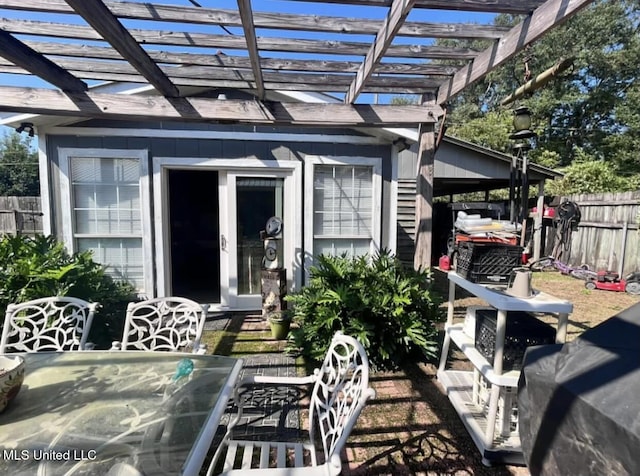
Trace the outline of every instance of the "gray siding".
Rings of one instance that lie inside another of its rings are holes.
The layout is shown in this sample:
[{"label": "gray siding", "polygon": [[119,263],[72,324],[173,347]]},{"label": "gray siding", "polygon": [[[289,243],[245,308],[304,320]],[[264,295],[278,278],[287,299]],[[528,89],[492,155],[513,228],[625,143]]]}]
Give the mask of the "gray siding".
[{"label": "gray siding", "polygon": [[[61,232],[59,183],[57,179],[59,159],[57,151],[61,148],[145,149],[149,151],[149,161],[156,157],[214,158],[227,159],[292,160],[303,162],[307,155],[320,155],[338,157],[382,157],[383,188],[382,246],[388,248],[389,238],[388,226],[390,213],[391,171],[391,145],[358,145],[335,143],[229,140],[181,138],[155,138],[135,137],[135,129],[132,129],[132,137],[116,137],[108,136],[94,137],[55,135],[47,137],[47,154],[52,165],[52,197],[55,209],[52,218],[54,233],[60,236]],[[277,132],[292,133],[291,128],[277,129]],[[96,121],[89,121],[91,126],[97,126]],[[341,135],[345,135],[350,131],[340,130]],[[215,130],[221,130],[221,126],[215,125]],[[312,133],[321,134],[318,129]],[[171,124],[173,131],[176,124]],[[274,128],[270,128],[270,132],[274,132]],[[124,125],[118,122],[120,128]],[[149,124],[143,124],[144,129]],[[303,203],[296,205],[303,207]],[[235,128],[239,126],[228,126]]]},{"label": "gray siding", "polygon": [[[446,138],[441,143],[435,155],[434,172],[434,180],[443,179],[466,180],[481,180],[485,179],[496,180],[508,180],[510,173],[510,163],[506,156],[490,151],[481,151],[451,143]],[[417,144],[413,144],[410,148],[399,153],[398,179],[415,179],[417,171]],[[530,180],[535,181],[547,178],[536,171],[529,169]],[[498,155],[504,158],[497,158]]]}]

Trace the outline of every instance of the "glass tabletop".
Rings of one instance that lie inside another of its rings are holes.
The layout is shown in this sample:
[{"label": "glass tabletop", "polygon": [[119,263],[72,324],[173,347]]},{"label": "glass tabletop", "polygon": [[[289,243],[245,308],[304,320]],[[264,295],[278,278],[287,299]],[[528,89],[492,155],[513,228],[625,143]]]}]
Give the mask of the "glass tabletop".
[{"label": "glass tabletop", "polygon": [[0,475],[99,475],[103,474],[196,475],[201,467],[242,366],[242,360],[218,356],[155,352],[118,351],[114,352],[87,351],[83,352],[39,353],[22,354],[26,362],[25,378],[20,392],[0,416]]}]

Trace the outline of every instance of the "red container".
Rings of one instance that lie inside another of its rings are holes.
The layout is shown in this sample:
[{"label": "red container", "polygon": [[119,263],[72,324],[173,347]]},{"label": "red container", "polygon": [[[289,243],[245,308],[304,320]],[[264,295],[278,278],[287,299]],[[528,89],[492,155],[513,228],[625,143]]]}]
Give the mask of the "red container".
[{"label": "red container", "polygon": [[450,259],[448,255],[444,255],[439,258],[439,266],[441,270],[446,271],[450,270]]}]

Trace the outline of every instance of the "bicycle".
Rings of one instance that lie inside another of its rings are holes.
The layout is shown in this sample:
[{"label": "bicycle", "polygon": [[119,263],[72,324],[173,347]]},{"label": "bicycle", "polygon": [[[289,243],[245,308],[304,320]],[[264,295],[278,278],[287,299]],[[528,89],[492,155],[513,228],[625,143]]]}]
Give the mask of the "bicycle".
[{"label": "bicycle", "polygon": [[551,256],[545,256],[531,262],[526,265],[533,271],[542,271],[557,270],[564,275],[569,275],[577,279],[580,279],[586,281],[597,279],[597,273],[589,269],[588,265],[582,265],[576,268],[569,265]]}]

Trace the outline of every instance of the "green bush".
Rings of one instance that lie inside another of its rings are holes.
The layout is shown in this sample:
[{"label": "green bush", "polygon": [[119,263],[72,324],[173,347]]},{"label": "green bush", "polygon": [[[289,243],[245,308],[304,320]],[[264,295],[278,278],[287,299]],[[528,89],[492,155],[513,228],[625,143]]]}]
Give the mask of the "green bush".
[{"label": "green bush", "polygon": [[30,237],[5,235],[0,240],[0,315],[3,316],[9,303],[17,303],[48,296],[72,296],[100,304],[93,321],[89,339],[98,348],[109,348],[112,341],[121,339],[123,330],[126,306],[129,301],[136,299],[133,287],[127,283],[114,281],[105,271],[103,266],[93,261],[91,252],[87,251],[70,255],[62,244],[51,236],[40,236]]},{"label": "green bush", "polygon": [[305,356],[314,360],[322,359],[335,332],[340,330],[357,338],[364,346],[373,367],[380,370],[397,368],[406,358],[434,357],[437,348],[435,323],[443,317],[439,307],[442,299],[431,290],[431,276],[429,271],[416,271],[404,267],[401,262],[384,249],[372,259],[366,256],[358,258],[319,256],[316,265],[310,269],[310,283],[297,293],[286,296],[287,301],[292,304],[293,320],[299,325],[290,332],[289,349],[297,349]]}]

